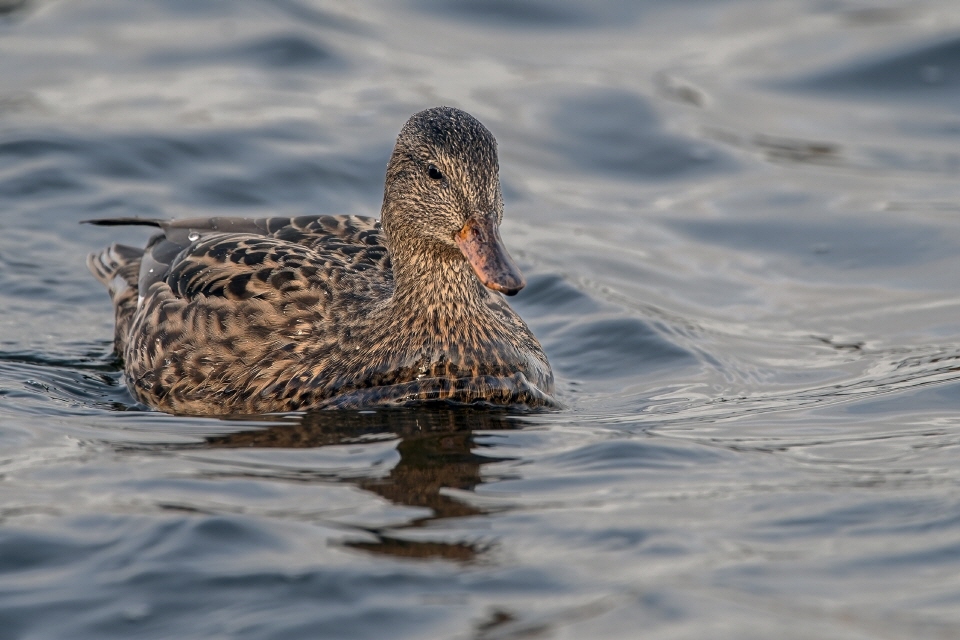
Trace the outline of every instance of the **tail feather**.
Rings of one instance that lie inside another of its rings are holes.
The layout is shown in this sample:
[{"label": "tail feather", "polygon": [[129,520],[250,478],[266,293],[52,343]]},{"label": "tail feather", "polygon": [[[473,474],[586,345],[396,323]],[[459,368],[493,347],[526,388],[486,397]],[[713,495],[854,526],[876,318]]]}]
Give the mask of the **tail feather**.
[{"label": "tail feather", "polygon": [[160,219],[141,218],[133,217],[120,217],[116,218],[96,219],[91,219],[80,221],[81,224],[90,224],[100,226],[112,226],[135,225],[161,227],[165,221]]},{"label": "tail feather", "polygon": [[138,285],[140,265],[145,251],[127,245],[113,244],[102,251],[90,254],[87,259],[87,266],[93,275],[106,286],[112,299],[115,312],[115,348],[118,354],[123,354],[129,327],[137,307],[139,294]]},{"label": "tail feather", "polygon": [[[87,261],[87,265],[92,274],[103,284],[107,287],[113,297],[123,288],[130,287],[136,289],[140,263],[144,253],[142,249],[115,243],[101,251],[89,254]],[[120,282],[116,282],[119,276]]]}]

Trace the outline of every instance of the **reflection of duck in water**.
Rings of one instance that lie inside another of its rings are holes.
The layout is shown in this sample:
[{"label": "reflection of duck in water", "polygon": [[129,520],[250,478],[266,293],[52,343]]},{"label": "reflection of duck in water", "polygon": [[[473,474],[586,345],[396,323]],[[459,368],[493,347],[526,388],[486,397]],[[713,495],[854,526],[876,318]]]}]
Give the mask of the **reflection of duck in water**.
[{"label": "reflection of duck in water", "polygon": [[118,245],[91,255],[87,264],[110,291],[116,311],[115,347],[122,357],[129,388],[139,400],[168,412],[186,414],[250,414],[320,407],[351,407],[435,400],[502,405],[552,406],[553,374],[537,339],[497,292],[513,295],[524,286],[524,279],[504,248],[498,231],[503,209],[495,139],[483,125],[463,111],[442,107],[416,113],[403,127],[388,165],[381,220],[353,216],[247,219],[219,218],[173,221],[127,219],[95,221],[99,224],[148,224],[162,228],[144,250]]},{"label": "reflection of duck in water", "polygon": [[371,436],[395,435],[398,439],[397,450],[401,458],[388,474],[356,477],[352,474],[343,479],[399,505],[430,509],[430,515],[385,528],[367,528],[360,540],[344,541],[344,545],[374,553],[405,557],[436,558],[465,561],[473,560],[485,547],[474,542],[450,539],[446,536],[412,538],[403,532],[443,519],[485,515],[484,509],[447,494],[444,489],[471,491],[483,482],[482,465],[505,460],[485,453],[474,437],[475,432],[512,430],[531,423],[517,421],[515,417],[501,411],[464,408],[412,408],[396,410],[326,412],[322,411],[309,412],[301,416],[276,416],[277,426],[208,437],[203,445],[184,445],[188,448],[267,448],[300,449],[345,444],[360,446]]}]

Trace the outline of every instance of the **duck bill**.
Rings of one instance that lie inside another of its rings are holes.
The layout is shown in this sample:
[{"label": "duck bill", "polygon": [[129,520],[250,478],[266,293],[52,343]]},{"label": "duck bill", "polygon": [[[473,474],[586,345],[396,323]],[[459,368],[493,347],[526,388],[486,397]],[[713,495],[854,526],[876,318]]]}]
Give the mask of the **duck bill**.
[{"label": "duck bill", "polygon": [[491,217],[471,218],[456,235],[457,244],[483,285],[489,288],[507,295],[514,295],[524,287],[526,283],[519,269],[507,252],[500,237],[498,227]]}]

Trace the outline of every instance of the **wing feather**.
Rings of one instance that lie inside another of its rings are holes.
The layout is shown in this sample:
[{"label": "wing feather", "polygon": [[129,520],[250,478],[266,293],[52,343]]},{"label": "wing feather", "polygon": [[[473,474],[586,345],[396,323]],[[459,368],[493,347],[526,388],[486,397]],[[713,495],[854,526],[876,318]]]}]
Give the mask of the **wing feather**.
[{"label": "wing feather", "polygon": [[232,300],[258,299],[278,303],[294,292],[313,292],[314,296],[329,295],[330,283],[345,271],[370,274],[380,282],[369,282],[371,287],[389,286],[392,274],[377,220],[370,218],[351,216],[304,216],[295,218],[215,218],[168,221],[160,222],[162,232],[151,239],[141,261],[138,288],[143,293],[158,282],[165,282],[177,297],[188,300],[200,296],[217,296]]}]

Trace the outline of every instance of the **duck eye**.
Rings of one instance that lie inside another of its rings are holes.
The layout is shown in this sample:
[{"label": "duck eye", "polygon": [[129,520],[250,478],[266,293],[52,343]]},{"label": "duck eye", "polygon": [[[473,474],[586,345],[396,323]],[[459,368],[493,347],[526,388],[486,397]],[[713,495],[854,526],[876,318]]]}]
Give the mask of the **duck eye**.
[{"label": "duck eye", "polygon": [[441,180],[443,177],[443,175],[435,165],[431,164],[428,167],[428,175],[431,179],[436,180]]}]

